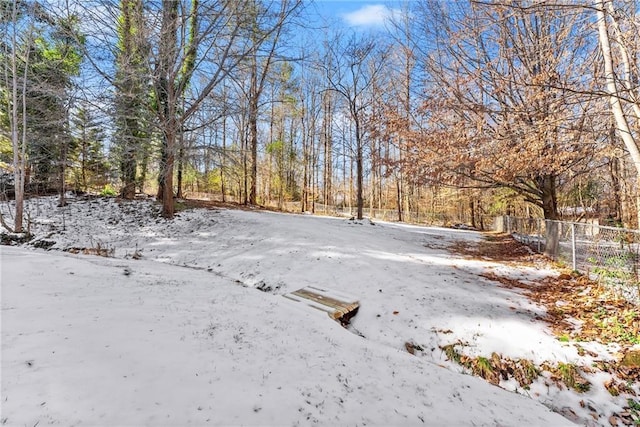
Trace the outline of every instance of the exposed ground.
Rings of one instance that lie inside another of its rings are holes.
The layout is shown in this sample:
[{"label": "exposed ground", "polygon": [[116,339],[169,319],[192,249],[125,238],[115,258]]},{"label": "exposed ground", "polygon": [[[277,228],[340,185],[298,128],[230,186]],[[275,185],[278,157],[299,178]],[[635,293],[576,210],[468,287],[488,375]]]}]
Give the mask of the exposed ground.
[{"label": "exposed ground", "polygon": [[[508,377],[516,377],[522,387],[546,370],[551,374],[550,378],[560,386],[571,388],[580,393],[588,391],[592,384],[586,377],[590,374],[604,372],[612,375],[603,384],[611,396],[628,395],[628,400],[622,411],[612,414],[608,420],[611,425],[640,425],[640,402],[637,398],[637,388],[632,386],[640,384],[640,308],[623,298],[613,289],[575,272],[561,270],[561,273],[532,281],[523,281],[489,272],[482,274],[486,279],[493,280],[510,289],[521,289],[528,298],[546,309],[544,315],[537,318],[548,324],[559,341],[569,343],[576,347],[580,355],[589,355],[594,359],[592,364],[579,366],[568,363],[553,364],[548,362],[538,365],[523,363],[530,372],[522,373],[525,369],[510,359],[503,359],[494,353],[491,358],[462,358],[460,354],[451,355],[476,374],[495,384]],[[485,241],[470,249],[460,244],[458,252],[471,257],[480,257],[511,265],[531,266],[551,262],[542,255],[535,254],[525,245],[504,234],[488,234]],[[613,359],[602,360],[600,354],[580,346],[584,343],[596,342],[606,345],[615,345],[616,351]],[[590,407],[596,419],[597,409]]]}]

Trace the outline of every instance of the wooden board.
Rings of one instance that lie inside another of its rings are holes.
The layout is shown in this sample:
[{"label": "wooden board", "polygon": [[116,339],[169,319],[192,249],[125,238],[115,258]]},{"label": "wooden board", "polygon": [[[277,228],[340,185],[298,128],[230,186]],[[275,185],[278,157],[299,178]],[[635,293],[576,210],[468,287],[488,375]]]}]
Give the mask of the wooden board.
[{"label": "wooden board", "polygon": [[356,298],[343,293],[319,287],[310,286],[295,291],[284,296],[292,300],[304,303],[314,308],[327,312],[330,317],[335,320],[352,317],[359,307],[359,303]]}]

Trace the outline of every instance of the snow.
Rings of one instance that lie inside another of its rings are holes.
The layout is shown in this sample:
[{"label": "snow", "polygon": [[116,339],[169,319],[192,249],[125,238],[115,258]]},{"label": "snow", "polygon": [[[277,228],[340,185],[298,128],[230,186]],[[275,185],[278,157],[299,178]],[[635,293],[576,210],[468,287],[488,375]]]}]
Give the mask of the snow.
[{"label": "snow", "polygon": [[[207,425],[571,425],[571,421],[554,412],[571,408],[580,423],[606,424],[606,415],[594,422],[578,401],[593,401],[611,413],[621,407],[601,386],[581,395],[545,385],[541,379],[527,391],[507,382],[501,385],[521,394],[490,385],[484,380],[460,373],[462,368],[448,361],[439,346],[465,341],[465,354],[489,356],[493,351],[516,360],[580,362],[574,347],[559,342],[535,316],[543,311],[516,290],[503,288],[479,275],[487,271],[534,279],[555,272],[531,267],[513,267],[455,256],[448,248],[459,241],[472,246],[483,239],[482,234],[471,231],[247,210],[199,209],[180,212],[172,222],[157,217],[158,207],[151,201],[118,202],[114,199],[72,200],[68,207],[57,208],[55,198],[30,199],[28,207],[36,240],[52,242],[51,252],[26,246],[1,248],[2,308],[2,392],[0,421],[8,425]],[[361,305],[348,330],[322,312],[283,296],[309,285],[356,298]],[[98,248],[114,250],[111,258],[62,252],[70,248]],[[407,341],[425,349],[415,357],[405,350]]]}]

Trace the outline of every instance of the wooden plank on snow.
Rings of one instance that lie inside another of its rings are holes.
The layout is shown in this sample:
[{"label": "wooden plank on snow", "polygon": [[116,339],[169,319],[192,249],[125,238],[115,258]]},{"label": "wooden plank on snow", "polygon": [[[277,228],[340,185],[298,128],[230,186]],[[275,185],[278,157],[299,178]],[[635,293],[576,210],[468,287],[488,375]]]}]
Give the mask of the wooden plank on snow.
[{"label": "wooden plank on snow", "polygon": [[347,320],[351,318],[359,308],[359,303],[356,298],[340,292],[318,287],[310,286],[295,291],[283,296],[296,301],[304,303],[314,308],[327,312],[330,317],[335,320],[342,319]]}]

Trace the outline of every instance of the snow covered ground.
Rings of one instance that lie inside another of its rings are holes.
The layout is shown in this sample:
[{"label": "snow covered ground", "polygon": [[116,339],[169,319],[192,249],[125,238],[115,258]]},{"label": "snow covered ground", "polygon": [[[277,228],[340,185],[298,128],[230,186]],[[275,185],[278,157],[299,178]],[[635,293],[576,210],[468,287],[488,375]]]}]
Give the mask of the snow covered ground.
[{"label": "snow covered ground", "polygon": [[[458,257],[449,248],[455,244],[474,245],[483,238],[479,232],[257,211],[200,209],[183,211],[171,222],[157,217],[158,207],[150,201],[118,202],[113,199],[72,200],[68,207],[58,208],[54,198],[30,199],[28,208],[36,241],[21,247],[1,247],[2,317],[1,423],[8,425],[425,425],[567,425],[572,423],[557,413],[575,413],[575,422],[608,425],[608,416],[623,405],[600,386],[581,394],[557,388],[541,378],[524,391],[516,382],[500,384],[511,392],[466,374],[446,357],[440,346],[464,341],[466,354],[489,356],[492,352],[536,362],[589,363],[573,347],[557,340],[535,316],[544,311],[514,290],[478,276],[488,271],[526,280],[554,273],[543,269],[516,267]],[[282,296],[305,286],[318,286],[357,296],[361,306],[348,331],[321,312]],[[92,248],[110,252],[110,258],[35,249],[33,244],[53,249]],[[422,348],[415,356],[406,352],[407,341]],[[593,419],[587,407],[599,407],[600,419]]]}]

